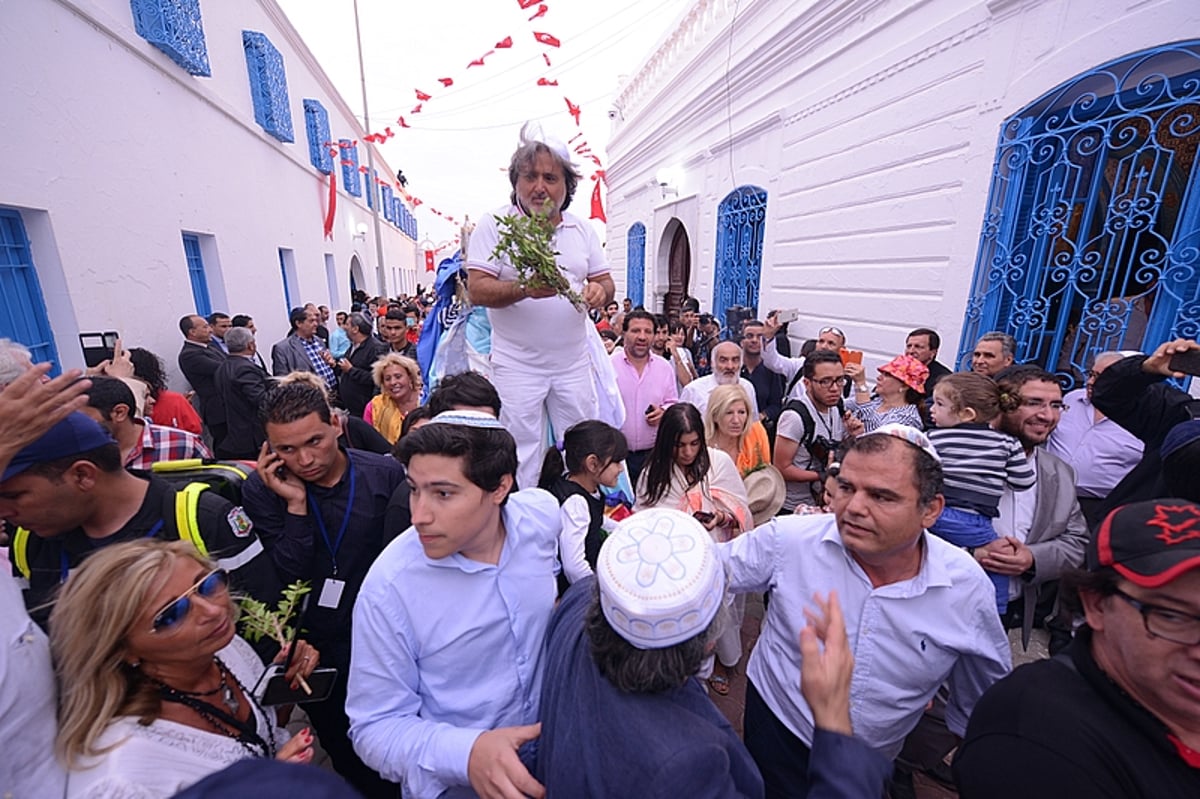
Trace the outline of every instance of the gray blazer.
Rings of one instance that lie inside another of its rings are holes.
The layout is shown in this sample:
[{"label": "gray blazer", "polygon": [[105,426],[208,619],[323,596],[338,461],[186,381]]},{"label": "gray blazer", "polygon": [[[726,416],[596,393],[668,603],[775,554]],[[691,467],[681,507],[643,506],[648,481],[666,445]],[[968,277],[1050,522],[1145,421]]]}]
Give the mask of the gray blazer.
[{"label": "gray blazer", "polygon": [[1059,579],[1065,571],[1083,566],[1089,530],[1076,496],[1074,471],[1070,465],[1041,448],[1037,453],[1037,481],[1035,487],[1035,506],[1032,525],[1026,544],[1033,554],[1035,563],[1035,576],[1024,584],[1021,599],[1024,605],[1022,644],[1027,646],[1031,633],[1039,590],[1044,583]]},{"label": "gray blazer", "polygon": [[[302,343],[296,335],[290,333],[285,339],[278,342],[272,346],[271,354],[272,360],[272,374],[277,377],[282,377],[294,371],[302,371],[315,372]],[[319,339],[315,339],[323,348],[324,344]]]}]

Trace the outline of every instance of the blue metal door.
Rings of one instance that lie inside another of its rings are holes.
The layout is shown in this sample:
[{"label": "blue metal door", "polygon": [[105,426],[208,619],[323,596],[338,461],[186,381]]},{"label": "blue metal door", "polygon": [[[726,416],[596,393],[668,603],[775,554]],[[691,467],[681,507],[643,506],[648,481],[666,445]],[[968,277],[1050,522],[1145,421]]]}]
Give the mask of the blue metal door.
[{"label": "blue metal door", "polygon": [[1103,350],[1152,349],[1166,339],[1200,335],[1200,181],[1195,160],[1200,139],[1200,41],[1167,45],[1104,65],[1057,88],[1006,121],[1002,127],[973,284],[957,360],[964,367],[978,336],[994,328],[1012,334],[1018,342],[1017,360],[1038,363],[1056,373],[1067,387],[1080,386],[1091,356]]},{"label": "blue metal door", "polygon": [[758,301],[767,199],[767,190],[754,186],[741,186],[725,197],[718,206],[716,256],[714,267],[714,289],[712,313],[718,320],[723,320],[727,306],[739,305],[756,309]]},{"label": "blue metal door", "polygon": [[646,228],[642,223],[637,222],[629,228],[627,239],[627,285],[626,296],[631,299],[634,308],[644,305],[645,248]]},{"label": "blue metal door", "polygon": [[18,212],[8,209],[0,209],[0,337],[8,338],[29,347],[34,363],[49,361],[54,364],[52,375],[61,371],[56,348],[39,282],[21,217]]}]

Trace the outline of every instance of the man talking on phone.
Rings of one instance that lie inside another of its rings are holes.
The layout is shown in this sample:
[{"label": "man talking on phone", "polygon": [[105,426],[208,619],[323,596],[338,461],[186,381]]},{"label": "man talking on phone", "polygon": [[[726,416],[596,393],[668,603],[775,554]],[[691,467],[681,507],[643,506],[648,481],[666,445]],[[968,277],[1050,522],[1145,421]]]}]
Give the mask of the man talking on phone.
[{"label": "man talking on phone", "polygon": [[[1096,408],[1142,441],[1144,446],[1142,460],[1112,489],[1100,510],[1100,519],[1112,510],[1130,502],[1179,494],[1168,491],[1162,475],[1165,461],[1180,462],[1189,456],[1196,457],[1192,448],[1200,448],[1200,425],[1193,421],[1200,417],[1200,401],[1166,382],[1168,378],[1178,378],[1200,374],[1200,344],[1193,340],[1177,339],[1160,345],[1151,355],[1134,355],[1112,363],[1095,380],[1092,399]],[[1188,496],[1193,502],[1200,497]]]},{"label": "man talking on phone", "polygon": [[243,502],[284,584],[304,579],[312,587],[308,609],[300,622],[309,640],[321,651],[322,666],[334,666],[340,671],[329,699],[306,707],[323,747],[330,755],[335,769],[367,797],[396,797],[396,786],[383,780],[356,756],[347,736],[349,723],[344,709],[349,668],[352,608],[368,569],[391,538],[401,531],[385,529],[383,522],[389,500],[404,478],[404,469],[391,457],[337,446],[342,427],[340,419],[332,414],[324,393],[310,384],[292,383],[275,387],[265,398],[261,412],[267,440],[258,458],[257,471],[248,478],[243,489]]}]

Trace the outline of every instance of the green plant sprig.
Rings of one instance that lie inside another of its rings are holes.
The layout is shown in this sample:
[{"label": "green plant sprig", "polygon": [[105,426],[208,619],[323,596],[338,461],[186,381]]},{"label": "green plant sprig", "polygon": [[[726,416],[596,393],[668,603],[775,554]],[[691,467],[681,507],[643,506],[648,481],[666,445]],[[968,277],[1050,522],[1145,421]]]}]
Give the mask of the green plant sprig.
[{"label": "green plant sprig", "polygon": [[554,227],[545,213],[535,212],[529,215],[517,214],[497,217],[499,240],[492,253],[493,258],[506,258],[518,274],[517,283],[528,289],[549,288],[570,301],[580,311],[587,307],[581,295],[572,290],[569,283],[557,264],[556,257],[559,253],[553,249],[552,239]]},{"label": "green plant sprig", "polygon": [[270,638],[278,642],[281,648],[286,648],[294,636],[294,628],[289,625],[303,596],[311,592],[311,584],[307,581],[297,581],[288,586],[283,593],[274,611],[264,603],[248,597],[240,600],[241,613],[240,622],[244,637],[256,642],[265,637]]}]

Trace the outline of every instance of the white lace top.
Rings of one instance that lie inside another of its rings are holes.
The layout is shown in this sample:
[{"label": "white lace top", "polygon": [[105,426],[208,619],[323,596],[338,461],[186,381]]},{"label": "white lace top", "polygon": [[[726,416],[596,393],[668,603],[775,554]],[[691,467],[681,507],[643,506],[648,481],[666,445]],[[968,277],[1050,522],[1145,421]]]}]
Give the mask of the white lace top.
[{"label": "white lace top", "polygon": [[[205,777],[239,760],[253,755],[233,738],[161,719],[146,726],[140,725],[136,717],[122,717],[113,721],[98,740],[99,749],[120,741],[117,746],[98,759],[88,768],[73,770],[68,774],[67,799],[165,799]],[[251,647],[239,636],[217,654],[247,690],[251,691],[264,670],[263,664]],[[267,740],[265,732],[274,720],[268,719],[252,703],[252,709],[260,735]],[[277,727],[273,729],[277,750],[288,738],[287,732]]]}]

